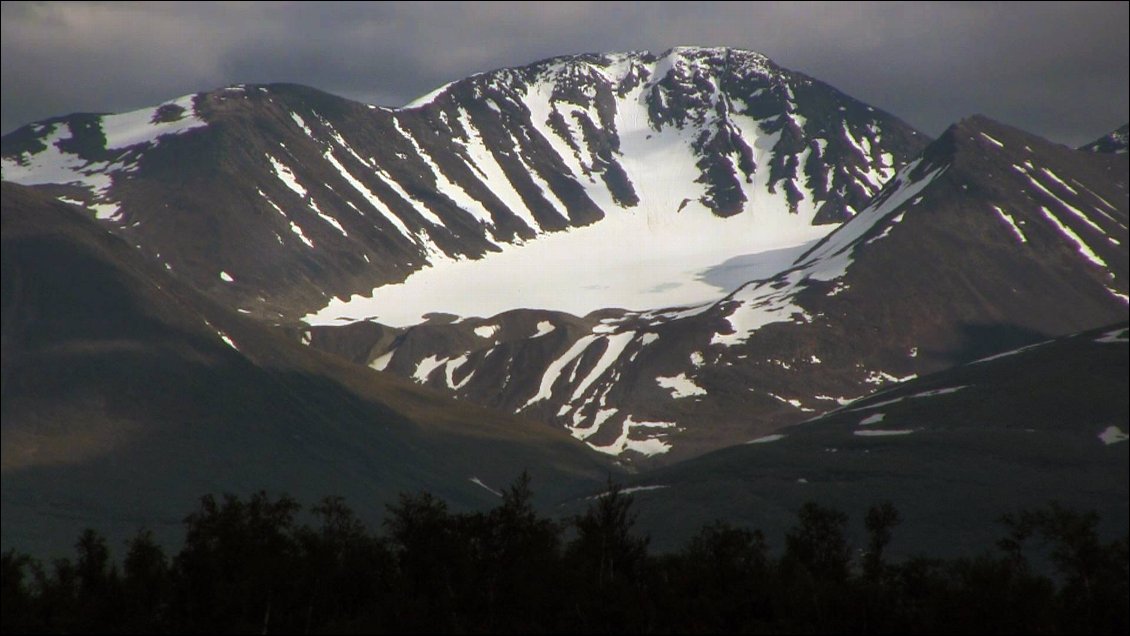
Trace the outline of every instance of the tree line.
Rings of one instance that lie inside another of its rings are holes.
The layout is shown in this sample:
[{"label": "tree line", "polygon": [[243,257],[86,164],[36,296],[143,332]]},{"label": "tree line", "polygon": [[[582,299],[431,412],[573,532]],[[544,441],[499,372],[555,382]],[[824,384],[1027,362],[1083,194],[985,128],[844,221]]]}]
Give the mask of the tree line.
[{"label": "tree line", "polygon": [[[632,498],[613,484],[582,515],[561,522],[539,516],[531,504],[530,479],[524,474],[504,491],[500,505],[489,512],[453,513],[443,501],[427,493],[403,494],[388,510],[382,533],[370,532],[341,498],[328,498],[311,508],[313,523],[298,523],[302,507],[288,496],[202,497],[199,508],[185,519],[186,534],[181,550],[170,557],[146,530],[128,542],[122,562],[113,562],[105,538],[89,529],[76,540],[76,558],[55,560],[49,567],[11,549],[2,556],[3,632],[176,633],[471,632],[713,633],[718,632],[960,632],[1127,633],[1127,538],[1104,544],[1097,535],[1098,515],[1072,511],[1057,505],[1002,517],[1004,534],[997,547],[975,558],[942,559],[920,556],[893,562],[884,556],[901,518],[891,503],[876,504],[866,514],[867,545],[854,553],[846,537],[848,515],[810,502],[801,507],[779,555],[770,555],[763,533],[718,522],[705,526],[675,553],[651,554],[647,537],[636,532]],[[1029,560],[1033,549],[1054,566],[1054,576],[1041,575]]]}]

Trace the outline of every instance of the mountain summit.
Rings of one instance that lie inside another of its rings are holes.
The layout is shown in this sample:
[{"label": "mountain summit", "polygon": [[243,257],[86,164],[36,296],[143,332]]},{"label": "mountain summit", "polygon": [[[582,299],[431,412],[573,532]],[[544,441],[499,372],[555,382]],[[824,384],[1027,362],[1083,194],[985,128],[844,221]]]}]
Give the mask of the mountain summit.
[{"label": "mountain summit", "polygon": [[[422,267],[501,254],[519,245],[592,225],[609,224],[583,240],[605,246],[608,257],[709,266],[748,252],[751,240],[764,248],[789,247],[824,235],[829,224],[849,218],[927,141],[904,123],[809,77],[783,69],[759,54],[738,50],[683,47],[664,52],[568,56],[481,74],[451,84],[403,109],[387,109],[352,102],[294,85],[238,86],[185,97],[125,115],[74,115],[29,125],[3,138],[3,176],[86,206],[155,261],[232,306],[272,322],[291,321],[318,310],[330,318],[357,312],[326,304],[403,280]],[[671,282],[658,277],[644,280],[644,290]],[[685,300],[661,297],[658,304]]]}]

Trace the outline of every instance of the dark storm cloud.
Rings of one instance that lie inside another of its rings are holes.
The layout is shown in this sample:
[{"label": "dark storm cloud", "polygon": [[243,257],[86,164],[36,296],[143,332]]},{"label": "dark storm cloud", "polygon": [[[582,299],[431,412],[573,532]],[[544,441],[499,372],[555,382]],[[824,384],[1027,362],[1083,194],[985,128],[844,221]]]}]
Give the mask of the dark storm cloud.
[{"label": "dark storm cloud", "polygon": [[659,51],[678,44],[724,45],[760,50],[784,66],[804,72],[898,115],[931,135],[965,115],[982,113],[1065,143],[1080,144],[1128,121],[1128,12],[1126,3],[941,4],[699,3],[314,3],[4,3],[2,11],[2,125],[5,132],[23,123],[73,111],[120,111],[231,83],[285,81],[303,83],[346,96],[389,105],[398,105],[443,83],[477,72],[567,53],[640,49]]}]

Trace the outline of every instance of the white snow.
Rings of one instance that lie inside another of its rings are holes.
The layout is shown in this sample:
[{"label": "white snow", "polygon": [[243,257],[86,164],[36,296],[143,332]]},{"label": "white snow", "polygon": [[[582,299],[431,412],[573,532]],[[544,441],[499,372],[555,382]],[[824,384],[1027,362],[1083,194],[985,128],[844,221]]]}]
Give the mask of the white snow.
[{"label": "white snow", "polygon": [[492,488],[487,485],[477,477],[470,477],[469,481],[479,486],[497,496],[502,498],[503,494],[501,492]]},{"label": "white snow", "polygon": [[[613,156],[625,172],[639,198],[639,204],[626,208],[616,204],[599,172],[604,168],[588,149],[579,121],[600,122],[597,109],[563,101],[552,93],[557,74],[594,71],[618,83],[616,74],[648,70],[648,64],[628,55],[611,65],[550,65],[519,97],[529,109],[534,129],[555,150],[589,198],[606,214],[604,220],[563,232],[544,233],[482,139],[469,113],[461,110],[451,123],[466,131],[465,150],[474,173],[510,210],[541,235],[525,244],[502,243],[500,251],[476,260],[437,259],[399,284],[384,286],[345,301],[332,299],[326,307],[305,317],[310,324],[342,324],[346,316],[379,315],[383,323],[395,326],[417,325],[425,314],[438,311],[464,316],[492,316],[517,307],[556,310],[582,316],[596,309],[616,307],[640,311],[672,307],[707,306],[746,281],[776,274],[798,255],[777,252],[803,246],[824,236],[832,227],[811,225],[817,207],[802,178],[795,185],[806,193],[796,212],[790,214],[782,187],[768,192],[769,161],[780,133],[766,134],[739,102],[724,117],[709,110],[705,124],[690,122],[684,128],[652,127],[645,100],[650,86],[642,83],[615,101],[614,122],[621,152]],[[747,201],[744,212],[725,219],[712,214],[699,200],[705,193],[697,158],[688,148],[705,127],[728,127],[751,144],[759,169],[741,186]],[[492,221],[482,204],[445,176],[407,130],[394,118],[392,123],[436,174],[438,191],[489,227]],[[568,128],[557,132],[545,123],[556,112]],[[534,178],[551,204],[562,209],[548,185]],[[657,63],[678,66],[676,55]],[[736,270],[728,280],[718,268]]]},{"label": "white snow", "polygon": [[[193,129],[206,126],[207,122],[202,119],[196,114],[194,106],[194,95],[186,95],[156,107],[143,109],[122,114],[102,116],[101,126],[106,142],[105,148],[109,150],[124,148],[140,144],[148,144],[157,142],[159,138],[168,135],[178,135]],[[175,105],[185,110],[179,119],[169,122],[153,122],[160,108],[169,105]]]},{"label": "white snow", "polygon": [[539,321],[536,327],[536,332],[529,338],[537,338],[548,334],[553,331],[554,331],[555,327],[550,321]]},{"label": "white snow", "polygon": [[[502,244],[502,251],[478,260],[441,260],[410,275],[403,283],[375,288],[369,298],[357,294],[347,301],[333,299],[324,309],[304,317],[309,324],[343,324],[341,316],[380,315],[382,323],[392,326],[411,326],[422,321],[425,314],[438,311],[464,316],[492,316],[518,307],[557,310],[581,316],[598,309],[616,307],[642,310],[713,302],[732,290],[712,285],[710,270],[736,257],[803,245],[829,231],[828,226],[804,226],[778,233],[768,224],[762,225],[751,215],[742,214],[724,220],[697,206],[689,206],[679,214],[649,215],[637,210],[624,210],[591,225],[548,234],[522,245]],[[759,267],[753,259],[744,262],[749,269]],[[354,185],[365,194],[364,186],[358,183]]]},{"label": "white snow", "polygon": [[295,122],[307,135],[313,139],[316,139],[314,134],[305,121],[301,116],[294,112],[290,112],[291,117]]},{"label": "white snow", "polygon": [[413,100],[402,108],[407,109],[418,108],[431,103],[449,87],[456,82],[449,82]]},{"label": "white snow", "polygon": [[271,155],[267,154],[267,157],[271,164],[275,174],[288,188],[296,193],[300,198],[305,199],[307,195],[307,190],[299,184],[293,172],[284,164]]},{"label": "white snow", "polygon": [[395,348],[383,354],[372,361],[369,366],[374,369],[380,371],[385,370],[396,352]]},{"label": "white snow", "polygon": [[1041,342],[996,354],[976,360],[969,364],[976,364],[991,361],[1010,356],[1048,344],[1053,341],[1049,340]]},{"label": "white snow", "polygon": [[848,410],[852,411],[867,410],[895,404],[907,399],[916,399],[951,394],[964,389],[969,385],[962,385],[960,386],[929,390],[910,395],[874,403],[859,406]]},{"label": "white snow", "polygon": [[979,132],[980,136],[999,147],[1004,149],[1004,145],[1003,143],[984,132]]},{"label": "white snow", "polygon": [[678,399],[700,395],[706,395],[707,391],[688,378],[685,372],[672,377],[657,377],[656,380],[658,385],[663,388],[671,390],[671,395],[673,399]]},{"label": "white snow", "polygon": [[221,339],[229,346],[239,352],[239,349],[231,338],[226,334],[222,332],[217,332]]},{"label": "white snow", "polygon": [[787,436],[783,434],[773,434],[749,440],[746,444],[757,444],[774,442],[785,438]]},{"label": "white snow", "polygon": [[1120,442],[1124,442],[1130,439],[1130,435],[1125,432],[1118,426],[1109,426],[1097,436],[1106,445],[1112,445]]},{"label": "white snow", "polygon": [[[467,134],[464,147],[471,162],[478,171],[477,177],[494,193],[511,212],[536,233],[542,232],[540,226],[511,182],[495,156],[485,143],[479,131],[475,126],[469,113],[460,107],[457,120]],[[460,143],[455,138],[453,143]]]},{"label": "white snow", "polygon": [[587,375],[577,386],[572,395],[571,401],[575,401],[581,397],[591,384],[601,377],[604,373],[620,356],[626,347],[636,335],[633,331],[614,334],[606,337],[607,345],[600,358]]},{"label": "white snow", "polygon": [[473,370],[464,377],[465,378],[457,383],[454,379],[454,373],[468,361],[469,355],[465,354],[463,355],[446,361],[444,365],[444,370],[447,386],[452,389],[459,390],[468,383],[474,374]]},{"label": "white snow", "polygon": [[867,429],[863,430],[857,430],[853,431],[853,435],[864,437],[897,436],[906,435],[916,432],[912,429],[889,429],[885,430],[881,429]]},{"label": "white snow", "polygon": [[323,212],[318,205],[317,202],[312,199],[310,201],[310,206],[320,218],[333,227],[343,236],[347,237],[348,235],[346,231],[336,219]]},{"label": "white snow", "polygon": [[295,221],[290,221],[289,226],[291,231],[305,244],[310,248],[313,248],[314,246],[313,242],[305,235],[301,227],[294,222]]},{"label": "white snow", "polygon": [[421,383],[426,382],[431,373],[437,368],[447,362],[448,358],[439,359],[436,355],[431,355],[419,362],[412,376],[417,381]]},{"label": "white snow", "polygon": [[880,412],[881,413],[875,413],[865,418],[859,422],[859,425],[863,426],[875,424],[880,422],[884,420],[885,414]]},{"label": "white snow", "polygon": [[994,205],[992,208],[998,215],[1011,229],[1021,243],[1026,243],[1027,239],[1023,232],[1015,220],[1007,213],[999,207]]},{"label": "white snow", "polygon": [[918,160],[904,167],[875,202],[831,234],[805,257],[803,263],[771,280],[754,282],[739,289],[733,296],[734,307],[727,319],[732,328],[732,332],[714,334],[712,344],[732,345],[745,342],[753,332],[765,325],[776,322],[806,322],[812,319],[792,300],[808,280],[830,281],[844,276],[852,262],[854,248],[870,230],[898,211],[902,205],[916,195],[943,172],[946,168],[939,168],[912,183],[906,183]]},{"label": "white snow", "polygon": [[1039,208],[1043,214],[1060,232],[1074,243],[1078,251],[1088,260],[1106,270],[1108,266],[1086,243],[1081,237],[1068,227],[1046,207],[1042,206]]},{"label": "white snow", "polygon": [[[1029,182],[1055,201],[1065,210],[1090,227],[1096,232],[1105,236],[1106,232],[1098,225],[1095,223],[1080,210],[1069,204],[1038,181],[1032,173],[1024,173],[1029,177]],[[1021,167],[1013,165],[1014,169],[1021,172],[1024,172]]]},{"label": "white snow", "polygon": [[[642,486],[636,486],[622,489],[618,492],[622,495],[631,493],[655,490],[667,488],[670,486],[668,485],[646,485]],[[612,491],[607,491],[585,498],[588,500],[598,499],[610,495]]]},{"label": "white snow", "polygon": [[600,336],[588,335],[577,340],[563,355],[547,366],[541,381],[538,392],[517,410],[522,410],[537,402],[551,397],[552,387],[566,366],[572,362],[594,341]]},{"label": "white snow", "polygon": [[[385,218],[404,236],[411,238],[413,234],[400,218],[390,211],[385,205],[372,191],[349,172],[336,158],[330,150],[323,155],[337,169],[341,175],[357,192],[361,194],[372,207]],[[368,311],[367,314],[375,314],[375,311]],[[366,311],[361,308],[353,311]],[[340,302],[335,298],[335,302]]]},{"label": "white snow", "polygon": [[460,186],[451,181],[442,171],[432,158],[402,126],[397,118],[393,117],[391,120],[395,129],[412,145],[418,156],[427,166],[435,178],[435,185],[438,192],[449,199],[456,206],[472,216],[481,224],[488,227],[492,225],[492,218],[481,202],[475,199]]},{"label": "white snow", "polygon": [[898,377],[884,371],[871,371],[864,379],[865,382],[878,385],[890,382],[897,383],[902,383],[916,378],[918,374],[912,374],[902,377]]},{"label": "white snow", "polygon": [[94,195],[104,197],[112,184],[111,176],[102,173],[109,167],[103,162],[90,163],[76,155],[62,151],[57,144],[74,138],[68,125],[61,123],[51,125],[46,135],[40,139],[47,149],[34,154],[25,153],[12,158],[4,157],[1,161],[3,179],[25,185],[34,185],[52,183],[77,184],[83,186]]},{"label": "white snow", "polygon": [[621,494],[629,494],[635,492],[641,492],[661,489],[670,487],[667,485],[646,485],[644,486],[638,486],[626,488],[621,490]]},{"label": "white snow", "polygon": [[634,421],[630,414],[623,421],[621,434],[615,441],[606,446],[597,446],[587,442],[590,447],[599,452],[611,455],[619,455],[628,451],[634,451],[647,456],[665,453],[672,448],[670,444],[655,437],[639,440],[630,439],[630,435],[634,429],[640,428],[647,429],[657,428],[661,429],[672,428],[676,426],[674,422],[654,421]]},{"label": "white snow", "polygon": [[1078,195],[1080,193],[1062,180],[1056,175],[1051,171],[1046,168],[1039,169],[1047,176],[1057,183],[1065,189],[1074,194]]},{"label": "white snow", "polygon": [[1125,343],[1130,342],[1129,331],[1125,328],[1121,328],[1105,333],[1100,337],[1094,341],[1100,343],[1112,344]]},{"label": "white snow", "polygon": [[485,325],[474,328],[473,331],[478,337],[486,339],[492,338],[496,335],[500,328],[498,325]]}]

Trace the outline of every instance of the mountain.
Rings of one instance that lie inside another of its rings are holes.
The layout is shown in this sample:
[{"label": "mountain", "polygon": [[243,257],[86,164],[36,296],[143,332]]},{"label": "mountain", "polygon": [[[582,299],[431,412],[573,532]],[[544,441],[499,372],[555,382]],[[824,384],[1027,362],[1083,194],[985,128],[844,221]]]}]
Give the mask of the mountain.
[{"label": "mountain", "polygon": [[527,421],[461,403],[392,376],[379,374],[293,342],[274,331],[223,307],[144,260],[137,250],[90,220],[80,210],[17,184],[2,184],[2,231],[2,516],[4,545],[39,554],[66,554],[83,527],[96,527],[116,545],[146,525],[170,543],[180,540],[180,518],[205,493],[287,492],[309,505],[328,495],[341,495],[373,523],[399,493],[427,489],[462,509],[494,506],[499,490],[528,468],[544,506],[602,482],[612,467],[563,433]]},{"label": "mountain", "polygon": [[[123,115],[80,114],[33,123],[2,138],[3,178],[37,188],[84,206],[152,260],[223,303],[266,321],[291,323],[315,311],[336,319],[340,301],[404,279],[422,268],[439,269],[488,256],[502,256],[550,237],[565,255],[544,268],[568,269],[577,243],[604,246],[590,261],[714,264],[757,247],[790,247],[819,237],[860,209],[890,176],[925,145],[925,139],[901,121],[802,74],[784,69],[759,54],[734,49],[681,47],[666,52],[568,56],[481,74],[451,84],[401,110],[364,105],[295,85],[238,86],[189,96]],[[580,288],[596,286],[622,267],[604,267]],[[648,239],[647,229],[666,226],[662,238]],[[606,306],[602,295],[584,311]],[[642,289],[672,283],[659,277]],[[559,237],[584,230],[572,243]]]},{"label": "mountain", "polygon": [[645,311],[601,310],[579,317],[559,312],[513,310],[487,319],[436,315],[408,329],[378,325],[312,328],[311,344],[452,393],[464,399],[560,424],[597,450],[637,461],[672,462],[763,434],[824,412],[884,385],[933,372],[1006,349],[1126,318],[1128,289],[1127,156],[1076,151],[980,116],[955,124],[900,171],[854,217],[813,245],[737,259],[733,266],[739,275],[760,269],[769,273],[705,304]]},{"label": "mountain", "polygon": [[[650,533],[656,550],[677,546],[704,524],[720,518],[761,530],[774,542],[796,523],[796,511],[810,499],[850,514],[854,546],[865,547],[864,516],[870,506],[889,500],[899,510],[903,523],[895,529],[889,555],[977,556],[1006,534],[997,521],[1002,514],[1044,507],[1053,500],[1073,510],[1099,512],[1102,535],[1112,540],[1124,537],[1130,526],[1126,502],[1130,492],[1130,448],[1127,443],[1130,408],[1126,395],[1130,355],[1126,318],[1120,324],[1040,342],[900,384],[844,406],[822,417],[669,467],[628,478],[624,485],[634,498],[640,530]],[[587,500],[574,501],[569,508],[583,510]]]},{"label": "mountain", "polygon": [[1092,142],[1081,147],[1081,150],[1110,153],[1123,154],[1127,153],[1128,145],[1128,129],[1130,129],[1130,124],[1126,124],[1118,129],[1107,134]]}]

